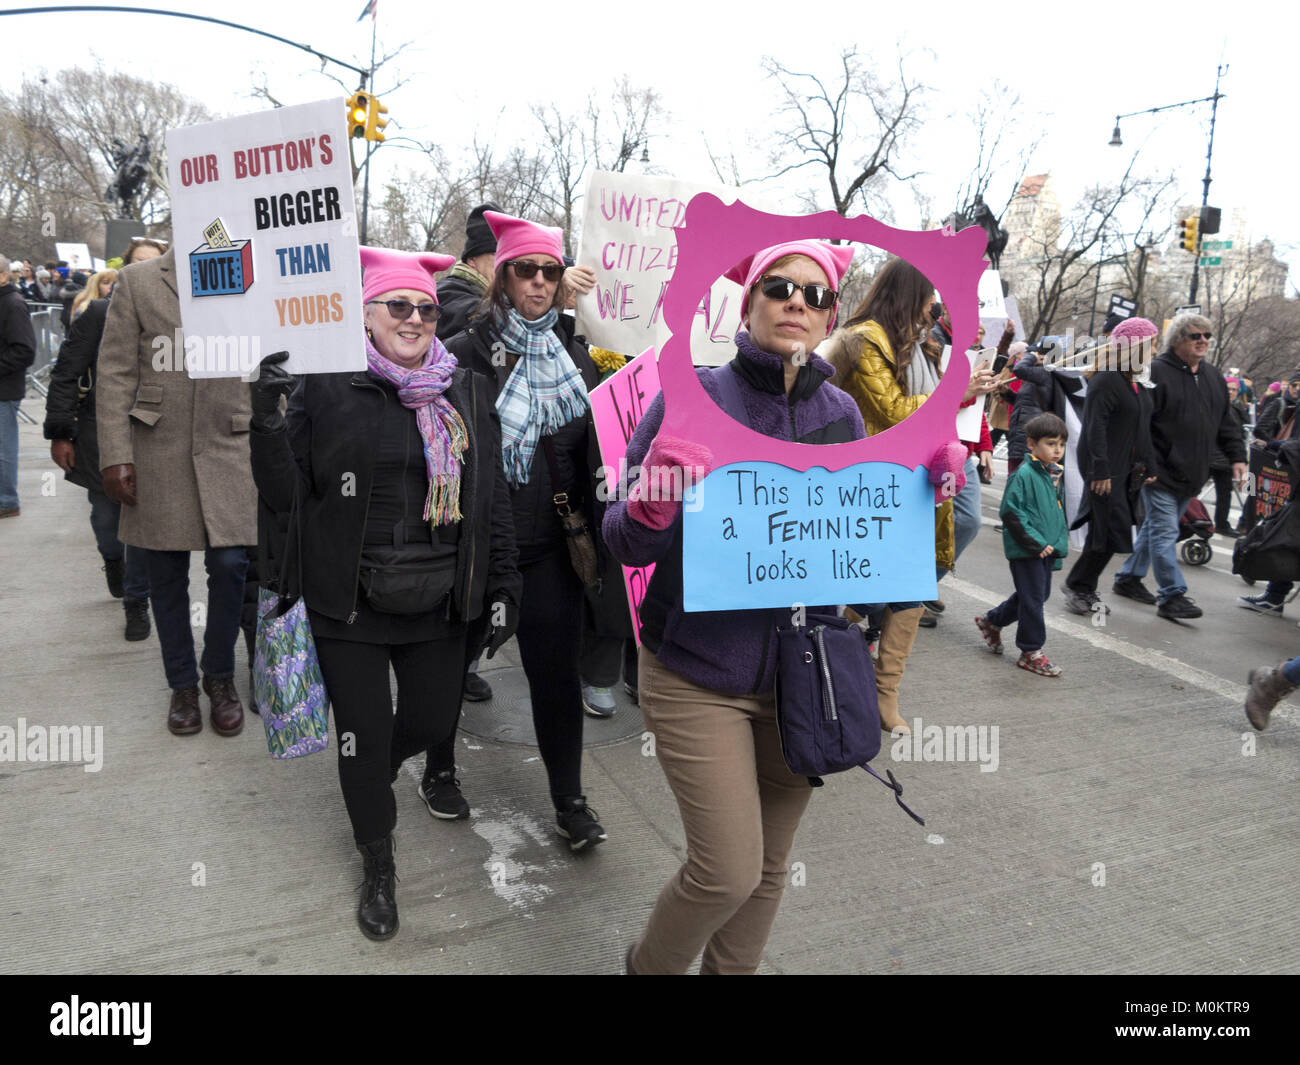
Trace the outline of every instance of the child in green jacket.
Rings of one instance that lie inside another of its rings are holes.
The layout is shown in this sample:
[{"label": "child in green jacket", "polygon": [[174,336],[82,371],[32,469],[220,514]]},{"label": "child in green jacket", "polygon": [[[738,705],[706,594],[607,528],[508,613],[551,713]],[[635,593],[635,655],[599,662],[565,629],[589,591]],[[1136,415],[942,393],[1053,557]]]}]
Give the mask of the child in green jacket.
[{"label": "child in green jacket", "polygon": [[974,620],[991,652],[1002,654],[1001,627],[1017,623],[1016,643],[1022,653],[1016,665],[1038,675],[1056,677],[1063,671],[1048,660],[1042,650],[1046,636],[1042,607],[1050,594],[1053,570],[1059,570],[1068,551],[1068,528],[1063,502],[1063,469],[1060,463],[1064,455],[1068,430],[1062,419],[1047,412],[1033,417],[1025,426],[1029,455],[1007,482],[1000,512],[1003,525],[1004,552],[1009,561],[1015,590],[1008,600]]}]

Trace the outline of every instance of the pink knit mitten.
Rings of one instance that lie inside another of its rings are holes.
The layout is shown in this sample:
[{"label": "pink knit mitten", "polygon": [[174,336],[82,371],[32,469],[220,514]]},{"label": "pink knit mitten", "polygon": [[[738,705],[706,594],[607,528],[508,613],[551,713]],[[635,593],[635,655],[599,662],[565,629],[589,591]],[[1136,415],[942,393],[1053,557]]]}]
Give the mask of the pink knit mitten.
[{"label": "pink knit mitten", "polygon": [[640,478],[628,495],[628,513],[633,519],[650,528],[661,530],[668,528],[677,517],[685,490],[701,482],[713,468],[711,450],[706,446],[677,438],[657,436],[653,441],[642,464]]},{"label": "pink knit mitten", "polygon": [[940,505],[947,500],[952,498],[964,488],[966,483],[964,468],[968,455],[967,447],[955,440],[942,445],[934,454],[929,463],[929,481],[934,486],[935,506]]}]

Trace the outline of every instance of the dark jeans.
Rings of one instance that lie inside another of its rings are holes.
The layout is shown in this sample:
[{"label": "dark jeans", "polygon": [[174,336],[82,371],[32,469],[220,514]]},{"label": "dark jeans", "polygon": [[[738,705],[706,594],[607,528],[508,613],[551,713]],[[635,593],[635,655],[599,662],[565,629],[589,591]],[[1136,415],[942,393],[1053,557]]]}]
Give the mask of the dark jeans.
[{"label": "dark jeans", "polygon": [[[523,583],[520,622],[516,635],[522,665],[529,685],[533,721],[541,756],[548,774],[551,795],[555,800],[582,794],[581,775],[583,716],[579,671],[579,648],[582,619],[582,587],[566,553],[561,550],[520,568]],[[428,769],[431,773],[455,768],[455,735],[454,730],[443,743],[431,745],[428,752]]]},{"label": "dark jeans", "polygon": [[[328,638],[315,639],[322,677],[334,711],[340,782],[356,842],[365,843],[386,838],[397,824],[396,803],[392,788],[393,772],[405,759],[454,734],[465,668],[465,632],[438,640],[396,645],[373,644]],[[390,663],[397,680],[397,708],[394,714],[389,677]]]},{"label": "dark jeans", "polygon": [[1216,529],[1226,528],[1230,527],[1229,512],[1233,496],[1232,491],[1232,468],[1211,469],[1215,493],[1214,522]]},{"label": "dark jeans", "polygon": [[1114,556],[1115,552],[1094,550],[1085,548],[1078,557],[1066,578],[1066,587],[1072,590],[1095,594],[1101,574]]},{"label": "dark jeans", "polygon": [[1009,561],[1015,592],[1006,600],[987,614],[987,620],[998,628],[1017,623],[1016,644],[1023,652],[1030,653],[1041,649],[1045,643],[1046,634],[1042,607],[1050,595],[1054,558],[1013,559]]},{"label": "dark jeans", "polygon": [[[168,683],[173,690],[196,687],[199,680],[195,659],[189,586],[190,552],[146,550],[152,606]],[[231,678],[234,673],[234,646],[239,634],[247,557],[245,547],[207,548],[204,553],[208,592],[201,667],[204,674],[216,678]]]},{"label": "dark jeans", "polygon": [[1274,580],[1268,582],[1264,594],[1268,602],[1275,604],[1284,604],[1287,597],[1294,587],[1294,583],[1289,581],[1280,581]]},{"label": "dark jeans", "polygon": [[97,544],[98,551],[106,562],[125,559],[125,570],[123,584],[125,596],[132,599],[147,599],[149,595],[149,578],[147,552],[143,549],[122,544],[117,538],[121,505],[113,502],[101,490],[87,489],[91,507],[90,520]]}]

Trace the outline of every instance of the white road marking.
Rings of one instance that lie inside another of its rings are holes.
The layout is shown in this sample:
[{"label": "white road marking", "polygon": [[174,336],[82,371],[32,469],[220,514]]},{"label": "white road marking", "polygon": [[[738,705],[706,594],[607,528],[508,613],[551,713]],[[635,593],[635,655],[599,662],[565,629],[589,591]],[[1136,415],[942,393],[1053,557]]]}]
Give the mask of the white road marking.
[{"label": "white road marking", "polygon": [[[1048,629],[1083,640],[1098,649],[1119,655],[1133,662],[1165,673],[1184,683],[1189,683],[1205,691],[1243,707],[1248,689],[1245,685],[1233,683],[1217,675],[1188,664],[1154,649],[1138,646],[1129,641],[1110,635],[1086,622],[1073,622],[1045,614],[1044,620]],[[991,607],[1000,604],[1006,597],[1002,594],[948,574],[942,582],[954,590]],[[1282,702],[1273,710],[1273,717],[1294,724],[1300,723],[1295,705]],[[1242,721],[1246,728],[1250,728],[1243,711]]]}]

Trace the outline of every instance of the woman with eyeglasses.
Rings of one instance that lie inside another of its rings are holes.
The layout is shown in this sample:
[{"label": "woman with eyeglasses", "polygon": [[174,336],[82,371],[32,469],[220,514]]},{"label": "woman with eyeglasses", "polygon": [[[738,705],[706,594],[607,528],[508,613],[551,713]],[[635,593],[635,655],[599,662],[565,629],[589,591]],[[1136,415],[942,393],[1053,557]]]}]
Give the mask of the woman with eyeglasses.
[{"label": "woman with eyeglasses", "polygon": [[[306,375],[297,384],[280,366],[287,354],[269,355],[252,387],[252,469],[261,499],[287,531],[280,561],[294,586],[300,559],[301,585],[327,694],[333,706],[340,782],[365,875],[357,917],[362,933],[372,940],[388,939],[398,931],[393,836],[397,810],[392,785],[404,760],[453,733],[472,631],[489,634],[493,648],[508,640],[519,600],[519,581],[497,418],[486,383],[451,356],[435,336],[438,309],[434,274],[453,264],[451,256],[362,248],[366,371]],[[389,683],[390,666],[397,679],[396,715]]]},{"label": "woman with eyeglasses", "polygon": [[[790,610],[683,611],[681,501],[667,486],[698,482],[711,470],[712,456],[701,445],[659,434],[665,407],[660,394],[639,423],[627,451],[628,468],[642,470],[625,501],[611,503],[604,519],[605,542],[624,565],[657,564],[640,611],[639,699],[660,763],[678,804],[686,836],[687,860],[663,889],[643,933],[625,956],[629,974],[679,974],[703,951],[701,973],[750,974],[757,969],[782,897],[793,838],[812,793],[808,778],[791,773],[784,762],[775,720],[775,629],[790,622]],[[833,368],[812,352],[825,339],[835,317],[838,285],[853,256],[852,248],[803,240],[765,248],[727,273],[743,287],[736,355],[725,368],[698,371],[702,385],[721,407],[756,431],[779,440],[832,445],[864,437],[863,421],[851,398],[829,383]]]},{"label": "woman with eyeglasses", "polygon": [[[597,454],[587,391],[600,380],[584,339],[575,335],[573,318],[561,313],[565,298],[562,231],[489,210],[482,213],[497,241],[494,276],[477,313],[446,346],[463,364],[484,376],[501,420],[503,468],[510,487],[523,590],[516,635],[521,662],[528,682],[534,726],[560,834],[575,852],[589,849],[608,838],[595,810],[587,804],[581,776],[584,713],[579,672],[583,587],[570,559],[566,534],[557,511],[557,495],[573,512],[586,514],[592,527]],[[430,749],[420,793],[433,816],[448,820],[467,818],[469,810],[456,778],[454,733]]]},{"label": "woman with eyeglasses", "polygon": [[[859,406],[869,437],[887,431],[920,408],[938,386],[941,376],[939,347],[930,337],[935,286],[915,267],[902,258],[891,258],[876,276],[865,298],[828,345],[827,359],[836,370],[835,382],[852,396]],[[924,611],[920,603],[896,603],[883,606],[879,613],[876,676],[882,728],[910,732],[897,707],[900,682]],[[949,499],[936,509],[936,564],[940,571],[952,570],[955,560],[953,503]],[[990,392],[995,387],[988,364],[973,366],[963,403]]]}]

